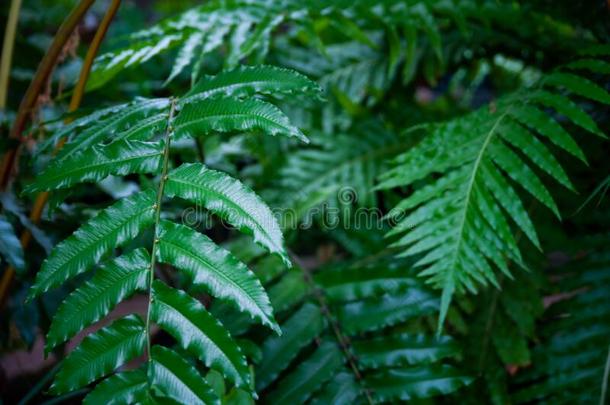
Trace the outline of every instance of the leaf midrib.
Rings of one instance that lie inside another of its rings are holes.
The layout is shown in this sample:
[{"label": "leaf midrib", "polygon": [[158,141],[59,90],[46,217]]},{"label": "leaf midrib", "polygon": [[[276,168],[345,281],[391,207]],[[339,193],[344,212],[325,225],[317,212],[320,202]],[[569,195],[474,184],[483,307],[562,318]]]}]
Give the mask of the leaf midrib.
[{"label": "leaf midrib", "polygon": [[474,161],[472,173],[469,180],[465,196],[463,215],[460,220],[459,231],[456,247],[454,249],[451,261],[451,269],[449,273],[453,276],[458,258],[458,253],[461,249],[462,242],[464,239],[464,233],[467,214],[469,211],[470,205],[470,201],[475,182],[484,153],[489,145],[498,126],[504,117],[510,112],[508,108],[496,121],[486,136],[485,140],[483,143],[475,161]]}]

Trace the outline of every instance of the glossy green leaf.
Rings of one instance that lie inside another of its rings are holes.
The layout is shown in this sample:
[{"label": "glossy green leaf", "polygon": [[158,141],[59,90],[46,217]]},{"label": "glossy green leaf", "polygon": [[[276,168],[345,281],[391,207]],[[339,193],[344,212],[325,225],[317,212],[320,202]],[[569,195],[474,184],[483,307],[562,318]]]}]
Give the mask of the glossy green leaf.
[{"label": "glossy green leaf", "polygon": [[178,225],[168,221],[160,221],[158,235],[159,239],[157,253],[159,261],[170,264],[183,271],[187,274],[195,287],[202,287],[214,297],[226,300],[233,304],[236,309],[248,313],[252,317],[280,333],[279,327],[273,318],[273,311],[266,293],[260,282],[247,266],[238,260],[229,252],[218,246],[207,237],[184,225]]},{"label": "glossy green leaf", "polygon": [[142,320],[137,315],[130,315],[117,321],[86,337],[78,347],[71,353],[66,358],[50,389],[52,393],[57,394],[69,392],[82,387],[108,374],[135,357],[139,356],[144,353],[146,331]]},{"label": "glossy green leaf", "polygon": [[240,349],[220,322],[210,315],[202,304],[182,291],[172,289],[156,279],[153,284],[153,300],[151,312],[151,319],[175,338],[182,347],[203,361],[207,366],[222,372],[225,377],[238,386],[246,388],[249,386],[250,376],[246,360]]},{"label": "glossy green leaf", "polygon": [[422,289],[413,288],[404,294],[387,295],[379,298],[357,301],[348,303],[338,308],[336,312],[336,315],[344,331],[349,334],[378,330],[385,327],[391,326],[409,319],[430,314],[438,310],[438,299],[431,293]]},{"label": "glossy green leaf", "polygon": [[351,372],[345,372],[343,371],[339,373],[322,388],[311,401],[312,405],[340,404],[342,405],[353,404],[358,398],[362,398],[362,387],[360,386]]},{"label": "glossy green leaf", "polygon": [[256,380],[257,390],[261,390],[267,387],[284,369],[288,367],[291,361],[298,356],[299,352],[315,338],[321,333],[325,323],[319,307],[310,303],[306,303],[288,319],[282,325],[283,336],[276,336],[266,339],[262,347],[263,358],[256,370]]},{"label": "glossy green leaf", "polygon": [[148,381],[145,370],[140,369],[122,372],[109,377],[97,385],[83,400],[83,405],[118,405],[135,403],[142,400],[148,390]]},{"label": "glossy green leaf", "polygon": [[118,258],[107,264],[97,271],[93,277],[71,294],[65,300],[59,307],[52,321],[46,340],[45,350],[47,353],[58,344],[62,343],[73,336],[79,331],[107,315],[118,303],[127,298],[136,291],[146,290],[150,265],[150,258],[148,252],[144,249],[138,249]]},{"label": "glossy green leaf", "polygon": [[146,142],[125,140],[112,143],[108,145],[99,145],[71,155],[63,159],[55,160],[37,177],[35,181],[26,188],[25,192],[31,193],[70,187],[80,182],[97,182],[110,175],[126,175],[134,173],[154,173],[160,170],[163,152],[163,142]]},{"label": "glossy green leaf", "polygon": [[436,362],[446,357],[453,356],[459,353],[458,344],[448,336],[436,337],[431,337],[424,335],[399,334],[390,336],[383,336],[378,338],[359,340],[352,343],[353,349],[357,356],[359,365],[364,368],[398,367],[408,365],[414,365],[422,363],[431,363]]},{"label": "glossy green leaf", "polygon": [[120,246],[135,237],[144,229],[152,225],[154,221],[154,215],[155,191],[149,190],[123,199],[100,212],[93,218],[79,228],[74,234],[58,244],[44,262],[28,295],[29,300],[44,292],[59,285],[68,279],[88,270],[106,254],[116,247]]},{"label": "glossy green leaf", "polygon": [[252,190],[227,174],[209,169],[201,164],[184,164],[178,168],[170,172],[165,187],[165,194],[171,197],[176,196],[206,208],[244,233],[253,235],[255,241],[267,248],[270,252],[279,254],[287,265],[291,264],[284,247],[283,237],[277,221],[268,207]]},{"label": "glossy green leaf", "polygon": [[394,293],[412,287],[416,284],[412,277],[407,277],[403,268],[393,266],[389,263],[382,263],[377,266],[342,268],[337,270],[331,269],[317,273],[315,278],[317,283],[324,287],[325,293],[331,300],[351,301]]},{"label": "glossy green leaf", "polygon": [[551,74],[544,79],[544,84],[563,87],[580,96],[587,98],[606,104],[610,104],[610,94],[604,89],[588,79],[571,73],[566,73],[556,72]]},{"label": "glossy green leaf", "polygon": [[282,111],[272,104],[256,99],[241,100],[236,98],[224,97],[211,99],[199,99],[182,106],[179,115],[175,120],[176,140],[191,137],[198,137],[215,133],[242,132],[254,131],[272,135],[281,135],[298,138],[307,143],[307,139],[299,129],[291,124],[288,118]]},{"label": "glossy green leaf", "polygon": [[274,96],[283,95],[298,95],[305,94],[318,95],[321,91],[318,85],[303,75],[291,70],[272,66],[241,66],[235,69],[222,72],[214,76],[207,76],[202,78],[186,95],[181,103],[191,103],[198,100],[217,96],[228,97],[244,97],[262,94]]},{"label": "glossy green leaf", "polygon": [[95,112],[79,119],[68,125],[53,135],[48,142],[41,147],[42,150],[48,149],[53,143],[57,143],[62,139],[67,139],[67,143],[62,148],[54,159],[61,160],[75,153],[87,150],[97,145],[118,139],[125,139],[145,141],[151,136],[167,121],[167,115],[163,112],[168,110],[170,103],[168,98],[146,99],[141,98],[128,103]]},{"label": "glossy green leaf", "polygon": [[372,389],[379,401],[388,402],[407,401],[420,398],[426,398],[438,395],[448,394],[457,390],[462,387],[471,383],[473,379],[450,366],[421,366],[410,368],[385,370],[366,377],[366,385]]},{"label": "glossy green leaf", "polygon": [[312,394],[315,391],[334,376],[342,365],[344,360],[341,352],[334,342],[325,341],[316,350],[314,354],[300,364],[296,369],[279,381],[275,389],[268,395],[267,399],[269,403],[278,404],[287,404],[304,403]]},{"label": "glossy green leaf", "polygon": [[155,392],[160,392],[163,397],[168,397],[181,404],[220,404],[220,400],[214,393],[206,381],[195,368],[175,352],[167,348],[160,346],[152,346],[152,360],[149,364],[149,384]]}]

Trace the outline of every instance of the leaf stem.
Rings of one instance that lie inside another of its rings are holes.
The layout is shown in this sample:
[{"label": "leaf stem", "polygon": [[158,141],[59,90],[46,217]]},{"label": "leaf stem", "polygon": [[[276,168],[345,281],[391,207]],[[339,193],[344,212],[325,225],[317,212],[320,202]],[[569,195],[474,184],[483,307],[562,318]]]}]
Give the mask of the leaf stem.
[{"label": "leaf stem", "polygon": [[157,194],[157,199],[154,206],[155,210],[154,236],[151,251],[151,260],[149,272],[148,289],[148,305],[146,319],[146,338],[148,362],[152,361],[151,352],[151,334],[150,327],[151,309],[153,300],[152,293],[152,285],[154,278],[156,259],[156,253],[158,242],[158,233],[164,188],[167,177],[167,175],[171,137],[174,131],[172,123],[175,111],[176,101],[172,98],[168,115],[167,127],[164,137],[165,146],[164,144],[162,169]]},{"label": "leaf stem", "polygon": [[332,329],[336,339],[356,379],[360,385],[365,396],[368,404],[372,405],[376,403],[372,398],[370,390],[365,386],[363,377],[358,367],[357,360],[350,348],[349,339],[343,333],[338,323],[330,310],[323,292],[316,284],[312,276],[310,271],[301,261],[296,255],[290,252],[291,258],[299,267],[302,271],[305,281],[312,290],[314,297],[317,301],[323,315],[327,320]]},{"label": "leaf stem", "polygon": [[[27,89],[18,109],[16,117],[9,134],[9,138],[14,139],[21,140],[22,134],[40,93],[44,87],[51,73],[57,64],[59,56],[66,43],[84,16],[95,0],[81,0],[63,22],[55,36],[51,45],[41,61],[33,78]],[[15,166],[18,159],[19,146],[7,150],[4,155],[0,167],[0,189],[5,190],[8,185]]]}]

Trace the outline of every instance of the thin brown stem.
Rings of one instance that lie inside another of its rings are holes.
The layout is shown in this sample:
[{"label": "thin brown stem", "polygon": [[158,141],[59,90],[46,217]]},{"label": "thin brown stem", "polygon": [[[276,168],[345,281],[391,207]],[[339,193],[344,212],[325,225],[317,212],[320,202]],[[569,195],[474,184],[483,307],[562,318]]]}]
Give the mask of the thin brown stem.
[{"label": "thin brown stem", "polygon": [[357,359],[353,354],[350,348],[349,339],[343,333],[338,323],[332,313],[327,303],[325,295],[315,282],[311,273],[296,255],[290,252],[291,259],[301,268],[305,281],[311,289],[312,293],[318,304],[323,315],[327,320],[351,370],[362,389],[368,404],[372,405],[375,404],[370,391],[364,384],[363,376],[358,367]]},{"label": "thin brown stem", "polygon": [[10,8],[5,30],[4,37],[1,59],[0,60],[0,110],[5,109],[7,104],[8,88],[12,58],[19,13],[22,0],[11,0]]},{"label": "thin brown stem", "polygon": [[[69,106],[69,112],[75,111],[79,107],[83,97],[84,91],[92,66],[93,61],[108,30],[110,24],[116,14],[122,0],[113,0],[104,16],[88,49],[81,70],[78,81],[71,98]],[[45,206],[49,197],[49,192],[44,192],[37,195],[32,209],[30,213],[30,220],[35,224],[39,223]],[[0,280],[0,307],[4,304],[7,292],[15,275],[15,271],[10,265],[3,274]],[[32,236],[28,230],[24,230],[21,235],[21,245],[24,250],[29,246]],[[64,140],[60,140],[54,151],[59,151],[63,146]],[[0,173],[5,173],[8,168],[4,167],[4,169],[0,169]],[[6,155],[3,165],[7,164]],[[69,117],[66,121],[66,124],[70,121]]]},{"label": "thin brown stem", "polygon": [[[21,102],[9,135],[13,139],[21,139],[27,122],[39,96],[56,64],[64,46],[71,36],[73,32],[95,0],[81,0],[64,21],[56,34],[50,47],[40,63],[36,72]],[[5,190],[9,183],[19,152],[19,147],[8,150],[4,156],[2,164],[0,167],[0,189]]]}]

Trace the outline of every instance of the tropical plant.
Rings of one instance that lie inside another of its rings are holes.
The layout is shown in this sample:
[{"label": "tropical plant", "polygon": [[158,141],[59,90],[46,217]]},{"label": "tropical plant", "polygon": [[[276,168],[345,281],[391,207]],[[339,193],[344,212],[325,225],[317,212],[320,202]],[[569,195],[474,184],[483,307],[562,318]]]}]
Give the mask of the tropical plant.
[{"label": "tropical plant", "polygon": [[166,284],[155,276],[157,263],[166,263],[182,271],[194,286],[204,289],[216,298],[227,301],[259,322],[280,333],[265,291],[253,273],[238,259],[192,228],[163,218],[165,199],[179,198],[201,205],[245,233],[273,253],[281,255],[286,265],[290,265],[280,230],[270,210],[251,189],[224,173],[212,170],[199,163],[185,163],[172,170],[170,157],[171,143],[214,132],[259,131],[272,135],[304,137],[282,112],[270,103],[252,97],[259,94],[317,93],[317,85],[297,73],[282,69],[262,66],[251,68],[239,68],[201,79],[185,97],[143,100],[103,110],[77,120],[64,130],[71,135],[65,147],[25,191],[34,192],[67,188],[82,182],[98,181],[110,175],[151,174],[159,184],[122,199],[99,212],[68,238],[56,246],[43,264],[28,295],[30,300],[88,270],[152,226],[152,240],[144,247],[122,252],[120,256],[103,264],[88,281],[68,296],[58,309],[47,336],[45,349],[47,353],[111,311],[118,303],[137,292],[145,292],[149,303],[145,318],[130,314],[91,334],[66,358],[51,387],[53,393],[60,394],[79,389],[111,373],[127,362],[145,353],[148,359],[144,368],[110,376],[86,397],[85,403],[107,403],[111,401],[153,401],[157,397],[167,397],[181,403],[216,403],[212,390],[196,369],[173,350],[152,344],[153,323],[173,336],[181,347],[239,387],[252,391],[247,361],[238,345],[223,326],[193,297]]},{"label": "tropical plant", "polygon": [[[605,403],[610,372],[606,288],[607,213],[610,46],[608,2],[484,0],[226,0],[163,2],[94,1],[13,0],[0,13],[8,18],[0,74],[0,131],[9,135],[0,141],[0,264],[0,307],[0,361],[12,389],[1,391],[4,402],[66,401],[82,399],[86,403],[215,403],[228,405],[262,403]],[[26,372],[19,357],[27,350],[34,363]],[[10,67],[10,49],[19,49]]]},{"label": "tropical plant", "polygon": [[592,118],[567,96],[565,92],[610,105],[610,93],[574,71],[583,70],[601,74],[608,73],[606,61],[588,58],[600,54],[600,48],[582,51],[583,58],[569,64],[564,68],[543,76],[532,86],[499,99],[495,102],[468,115],[442,124],[432,124],[426,128],[430,133],[416,146],[395,159],[395,167],[382,175],[379,187],[383,189],[409,185],[433,175],[439,175],[396,205],[388,215],[392,218],[402,217],[389,235],[403,235],[393,244],[404,249],[401,255],[408,256],[420,255],[416,265],[425,267],[421,274],[429,277],[431,283],[443,290],[439,321],[441,329],[454,293],[477,292],[478,286],[491,284],[499,288],[495,268],[511,278],[507,260],[526,268],[511,229],[511,221],[539,249],[540,243],[530,217],[514,184],[518,185],[559,217],[558,207],[537,173],[531,169],[533,165],[567,188],[573,190],[573,185],[553,154],[539,139],[544,138],[586,164],[586,159],[578,144],[560,123],[560,117],[598,136],[605,137]]}]

